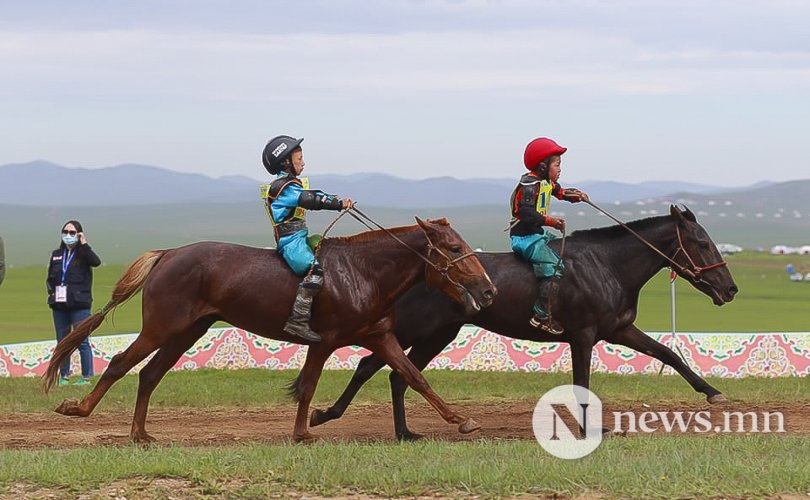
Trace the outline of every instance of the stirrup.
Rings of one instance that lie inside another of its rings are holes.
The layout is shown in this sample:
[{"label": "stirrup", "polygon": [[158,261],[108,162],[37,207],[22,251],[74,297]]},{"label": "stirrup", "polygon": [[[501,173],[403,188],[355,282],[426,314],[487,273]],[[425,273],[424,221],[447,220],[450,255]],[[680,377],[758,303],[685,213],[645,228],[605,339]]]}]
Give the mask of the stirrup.
[{"label": "stirrup", "polygon": [[564,331],[563,327],[549,315],[541,316],[535,313],[530,319],[529,324],[533,327],[544,331],[553,335],[561,335]]}]

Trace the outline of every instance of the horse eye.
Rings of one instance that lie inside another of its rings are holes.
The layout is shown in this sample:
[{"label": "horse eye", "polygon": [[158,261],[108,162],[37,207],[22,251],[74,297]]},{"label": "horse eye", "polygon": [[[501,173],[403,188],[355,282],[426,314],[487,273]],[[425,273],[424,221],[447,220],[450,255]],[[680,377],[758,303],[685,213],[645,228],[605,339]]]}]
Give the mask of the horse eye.
[{"label": "horse eye", "polygon": [[457,245],[450,247],[450,251],[454,253],[460,253],[461,251],[461,247]]},{"label": "horse eye", "polygon": [[709,242],[705,241],[706,240],[702,240],[698,242],[698,243],[701,249],[708,249],[710,246]]}]

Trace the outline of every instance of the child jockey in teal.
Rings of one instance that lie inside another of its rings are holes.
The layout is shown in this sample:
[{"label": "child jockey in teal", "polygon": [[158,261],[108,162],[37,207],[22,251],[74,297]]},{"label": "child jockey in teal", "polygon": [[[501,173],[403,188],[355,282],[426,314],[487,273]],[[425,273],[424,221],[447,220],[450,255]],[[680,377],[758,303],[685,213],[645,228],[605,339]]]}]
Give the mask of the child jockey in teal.
[{"label": "child jockey in teal", "polygon": [[284,328],[285,332],[313,342],[319,342],[322,338],[310,328],[312,301],[321,289],[323,282],[323,271],[307,241],[308,231],[305,219],[306,210],[341,210],[353,205],[352,199],[344,199],[316,190],[308,190],[308,180],[299,178],[304,167],[303,154],[300,144],[304,140],[282,135],[270,140],[265,147],[262,155],[263,165],[269,173],[278,176],[271,184],[262,187],[262,193],[265,198],[266,208],[274,228],[274,233],[278,251],[296,275],[305,277],[299,286],[291,314]]},{"label": "child jockey in teal", "polygon": [[555,335],[563,333],[563,327],[551,317],[551,299],[556,297],[559,286],[558,282],[564,267],[558,256],[547,244],[557,238],[544,230],[543,226],[549,226],[564,231],[565,225],[564,219],[548,216],[548,210],[551,200],[551,196],[574,203],[588,200],[588,195],[574,188],[564,189],[557,183],[560,175],[561,155],[568,150],[549,138],[536,138],[528,144],[524,153],[524,165],[530,172],[522,176],[511,197],[511,209],[513,218],[510,227],[511,246],[514,252],[533,264],[534,273],[539,280],[539,289],[538,298],[533,307],[533,315],[530,321],[531,325]]}]

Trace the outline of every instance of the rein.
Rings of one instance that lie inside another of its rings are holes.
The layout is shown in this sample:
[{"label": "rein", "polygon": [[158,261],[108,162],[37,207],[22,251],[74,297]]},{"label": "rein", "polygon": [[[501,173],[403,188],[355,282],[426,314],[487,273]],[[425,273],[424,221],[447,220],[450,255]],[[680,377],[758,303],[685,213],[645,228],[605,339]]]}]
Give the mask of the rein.
[{"label": "rein", "polygon": [[368,223],[383,231],[389,236],[412,252],[435,270],[441,274],[455,285],[463,287],[449,276],[449,270],[462,260],[475,255],[473,251],[468,252],[454,259],[451,258],[440,249],[433,244],[429,236],[425,233],[428,244],[428,257],[434,250],[446,260],[443,266],[437,265],[429,259],[403,241],[392,232],[353,206],[346,210],[350,215],[371,230],[375,230]]},{"label": "rein", "polygon": [[[386,234],[416,255],[432,268],[440,274],[453,285],[469,293],[466,287],[452,278],[449,274],[450,269],[454,267],[460,261],[476,254],[472,251],[468,252],[454,259],[451,258],[440,249],[433,244],[429,236],[425,233],[428,244],[428,257],[426,257],[420,252],[406,243],[392,232],[362,212],[354,206],[342,210],[340,214],[329,224],[322,234],[322,238],[325,238],[330,229],[344,216],[348,214],[367,228],[372,231],[376,229],[382,230]],[[440,266],[431,261],[429,257],[434,250],[447,261]],[[321,244],[319,243],[315,251],[316,261],[320,253]]]},{"label": "rein", "polygon": [[[673,256],[669,257],[639,234],[624,223],[589,200],[582,200],[614,221],[627,230],[642,242],[668,261],[671,265],[671,267],[680,271],[694,281],[702,281],[700,274],[704,271],[726,266],[727,262],[723,260],[717,263],[702,267],[695,264],[695,263],[685,248],[678,224],[676,224],[676,231],[679,247]],[[690,269],[676,262],[673,258],[681,252],[683,252],[692,268]]]}]

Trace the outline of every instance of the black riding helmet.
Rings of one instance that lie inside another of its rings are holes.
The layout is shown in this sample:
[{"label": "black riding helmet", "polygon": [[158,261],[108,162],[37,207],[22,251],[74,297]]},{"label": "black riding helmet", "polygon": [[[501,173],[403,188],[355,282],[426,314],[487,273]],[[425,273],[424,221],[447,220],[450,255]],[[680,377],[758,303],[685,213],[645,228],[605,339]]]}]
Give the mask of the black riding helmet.
[{"label": "black riding helmet", "polygon": [[263,164],[265,168],[270,174],[276,175],[285,169],[284,161],[301,143],[304,139],[297,139],[293,137],[285,135],[280,135],[270,140],[265,147],[263,151],[262,158]]}]

